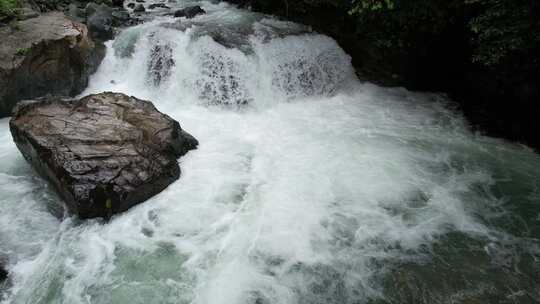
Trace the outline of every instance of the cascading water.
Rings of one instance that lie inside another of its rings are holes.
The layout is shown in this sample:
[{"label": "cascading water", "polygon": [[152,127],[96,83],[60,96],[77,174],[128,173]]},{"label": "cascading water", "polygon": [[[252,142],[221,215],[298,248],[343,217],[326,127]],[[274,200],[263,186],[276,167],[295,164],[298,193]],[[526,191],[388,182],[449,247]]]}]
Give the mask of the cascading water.
[{"label": "cascading water", "polygon": [[157,16],[145,23],[125,30],[108,45],[107,56],[84,94],[106,91],[122,92],[153,101],[159,109],[176,119],[201,142],[200,147],[181,159],[182,178],[161,194],[106,223],[96,220],[83,222],[71,217],[60,220],[53,215],[62,212],[60,200],[26,163],[10,139],[7,119],[0,120],[0,255],[9,257],[10,282],[1,287],[4,303],[146,303],[263,303],[536,303],[540,297],[540,157],[529,149],[471,133],[461,116],[441,97],[359,83],[350,64],[350,59],[333,40],[298,25],[239,10],[225,4],[200,3],[208,13],[189,20]]}]

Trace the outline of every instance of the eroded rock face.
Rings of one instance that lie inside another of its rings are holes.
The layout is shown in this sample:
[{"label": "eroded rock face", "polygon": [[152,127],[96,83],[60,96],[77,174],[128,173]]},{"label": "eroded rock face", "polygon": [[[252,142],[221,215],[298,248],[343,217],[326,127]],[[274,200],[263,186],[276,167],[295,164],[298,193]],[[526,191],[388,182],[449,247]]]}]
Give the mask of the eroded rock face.
[{"label": "eroded rock face", "polygon": [[101,44],[91,40],[85,25],[70,20],[61,13],[56,12],[44,14],[38,17],[18,22],[18,29],[0,26],[0,117],[10,116],[13,108],[18,101],[25,99],[30,99],[49,94],[65,95],[73,96],[80,93],[87,85],[89,76],[96,70],[105,54],[105,47]]},{"label": "eroded rock face", "polygon": [[24,156],[40,174],[49,180],[64,200],[69,210],[82,218],[107,217],[126,210],[133,206],[146,200],[163,190],[180,176],[180,170],[177,159],[198,146],[196,139],[181,129],[179,123],[168,116],[159,112],[152,103],[118,93],[106,93],[88,96],[76,101],[69,101],[58,98],[45,98],[37,101],[20,103],[17,107],[10,123],[11,132],[17,146]]}]

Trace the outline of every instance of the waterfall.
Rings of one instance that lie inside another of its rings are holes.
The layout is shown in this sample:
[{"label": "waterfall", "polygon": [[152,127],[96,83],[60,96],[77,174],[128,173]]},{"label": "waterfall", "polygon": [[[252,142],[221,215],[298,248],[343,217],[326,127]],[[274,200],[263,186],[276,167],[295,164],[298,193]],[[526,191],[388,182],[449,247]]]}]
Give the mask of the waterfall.
[{"label": "waterfall", "polygon": [[62,214],[62,203],[47,184],[33,173],[11,140],[7,118],[0,121],[0,255],[9,256],[10,284],[1,287],[3,303],[95,303],[291,304],[402,303],[528,302],[540,297],[540,205],[540,157],[527,148],[471,132],[462,116],[445,96],[384,88],[357,80],[349,57],[332,38],[312,32],[309,28],[240,9],[224,3],[178,1],[175,7],[199,4],[209,13],[190,19],[175,19],[151,11],[147,22],[121,31],[115,40],[107,42],[107,55],[83,95],[105,91],[121,92],[154,102],[159,110],[178,120],[200,143],[199,148],[181,159],[182,177],[157,196],[106,223],[99,220],[81,221],[72,217],[58,219],[55,214]]}]

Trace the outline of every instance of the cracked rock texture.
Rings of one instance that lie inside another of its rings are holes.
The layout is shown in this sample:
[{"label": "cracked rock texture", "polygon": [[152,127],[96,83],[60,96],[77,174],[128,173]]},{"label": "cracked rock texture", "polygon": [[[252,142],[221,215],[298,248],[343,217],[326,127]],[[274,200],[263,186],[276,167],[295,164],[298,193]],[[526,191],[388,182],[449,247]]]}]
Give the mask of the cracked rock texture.
[{"label": "cracked rock texture", "polygon": [[163,190],[180,176],[180,170],[177,159],[196,147],[198,143],[196,139],[181,129],[179,123],[156,109],[151,102],[117,93],[108,92],[88,96],[76,101],[63,100],[57,97],[48,97],[33,101],[20,103],[16,108],[10,126],[15,143],[26,159],[44,177],[48,179],[66,203],[68,210],[82,218],[109,217],[144,201]]}]

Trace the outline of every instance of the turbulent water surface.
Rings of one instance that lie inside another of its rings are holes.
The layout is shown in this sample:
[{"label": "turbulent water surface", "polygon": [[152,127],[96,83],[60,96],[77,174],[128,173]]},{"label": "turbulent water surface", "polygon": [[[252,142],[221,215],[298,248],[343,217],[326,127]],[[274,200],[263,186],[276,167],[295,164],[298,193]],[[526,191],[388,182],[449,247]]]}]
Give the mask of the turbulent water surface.
[{"label": "turbulent water surface", "polygon": [[189,20],[158,16],[161,11],[153,11],[144,24],[124,30],[109,44],[107,56],[83,95],[105,91],[122,92],[153,101],[160,110],[170,115],[201,142],[200,147],[181,159],[182,178],[159,195],[106,223],[96,220],[82,222],[69,216],[61,220],[62,204],[46,183],[36,176],[12,143],[7,118],[0,121],[0,255],[6,257],[11,279],[1,287],[2,303],[96,303],[204,303],[245,304],[304,303],[308,304],[383,303],[538,303],[540,296],[540,157],[529,149],[471,133],[461,115],[443,97],[382,88],[357,81],[348,57],[333,40],[302,27],[225,5],[201,2],[208,13]]}]

